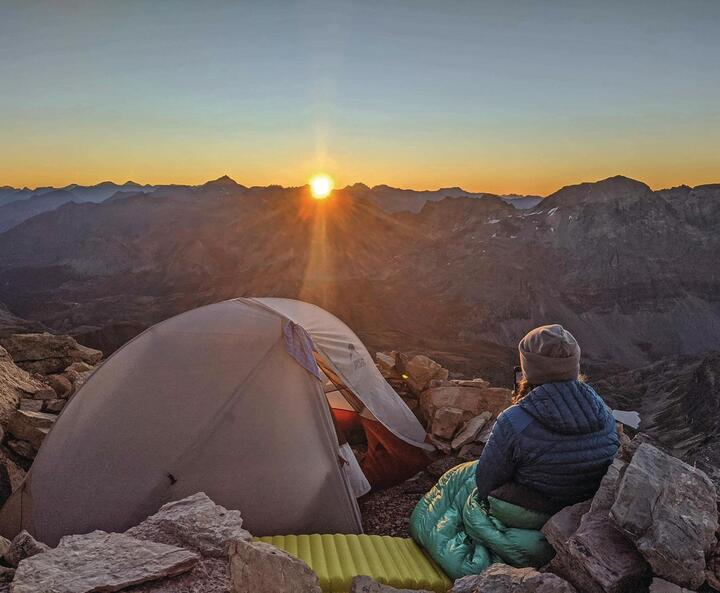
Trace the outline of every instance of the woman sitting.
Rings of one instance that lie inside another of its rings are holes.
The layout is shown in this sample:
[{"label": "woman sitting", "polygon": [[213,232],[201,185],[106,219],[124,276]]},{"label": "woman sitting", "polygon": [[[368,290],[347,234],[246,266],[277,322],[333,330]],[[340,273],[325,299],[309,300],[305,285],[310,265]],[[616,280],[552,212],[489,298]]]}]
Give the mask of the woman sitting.
[{"label": "woman sitting", "polygon": [[489,495],[531,509],[552,513],[563,507],[591,498],[597,490],[601,480],[617,452],[619,444],[615,421],[609,409],[591,387],[579,378],[580,348],[572,334],[559,325],[548,325],[533,329],[519,343],[520,362],[524,377],[515,395],[514,404],[500,415],[478,462],[476,472],[477,496],[481,501]]},{"label": "woman sitting", "polygon": [[554,551],[540,530],[552,514],[561,508],[592,497],[620,445],[612,413],[592,388],[579,379],[580,350],[574,337],[558,324],[534,329],[520,342],[519,349],[525,379],[517,391],[514,404],[500,415],[479,461],[462,464],[446,472],[432,489],[417,503],[410,520],[411,535],[453,579],[481,572],[496,561],[519,567],[544,565],[553,557]]}]

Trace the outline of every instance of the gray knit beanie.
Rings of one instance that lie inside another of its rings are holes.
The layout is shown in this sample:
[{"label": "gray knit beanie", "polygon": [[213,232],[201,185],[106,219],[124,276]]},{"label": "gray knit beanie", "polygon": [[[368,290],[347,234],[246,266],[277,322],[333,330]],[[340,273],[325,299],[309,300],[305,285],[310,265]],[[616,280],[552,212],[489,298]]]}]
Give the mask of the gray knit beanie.
[{"label": "gray knit beanie", "polygon": [[522,370],[528,382],[534,385],[539,385],[544,383],[565,381],[577,379],[579,375],[580,347],[572,334],[560,325],[554,324],[539,327],[532,330],[521,340],[518,346]]}]

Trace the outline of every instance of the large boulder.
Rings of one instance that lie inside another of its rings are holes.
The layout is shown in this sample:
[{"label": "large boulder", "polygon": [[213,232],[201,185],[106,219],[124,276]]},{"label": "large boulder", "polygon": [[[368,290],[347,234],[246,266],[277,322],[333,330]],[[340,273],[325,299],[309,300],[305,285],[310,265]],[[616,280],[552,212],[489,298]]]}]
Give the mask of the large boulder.
[{"label": "large boulder", "polygon": [[448,440],[452,439],[459,428],[463,425],[466,413],[462,409],[450,407],[444,407],[437,410],[433,418],[431,426],[431,434],[437,438]]},{"label": "large boulder", "polygon": [[205,493],[201,492],[181,500],[168,503],[161,507],[157,513],[149,517],[139,525],[129,529],[124,533],[137,538],[187,548],[198,552],[206,557],[226,558],[230,543],[239,540],[249,541],[251,537],[250,533],[241,527],[243,522],[240,511],[227,509],[214,503]]},{"label": "large boulder", "polygon": [[558,576],[550,573],[541,573],[532,568],[516,568],[503,564],[493,564],[481,574],[468,576],[457,579],[449,593],[577,593],[576,589],[569,583]]},{"label": "large boulder", "polygon": [[368,576],[357,576],[352,581],[349,593],[431,593],[425,590],[409,589],[398,589],[378,582]]},{"label": "large boulder", "polygon": [[321,593],[318,577],[305,562],[272,545],[262,542],[248,542],[240,540],[230,544],[229,555],[232,593]]},{"label": "large boulder", "polygon": [[474,387],[458,385],[449,385],[431,388],[424,391],[420,396],[420,403],[421,413],[428,423],[434,418],[438,408],[458,408],[464,410],[466,421],[486,411],[490,411],[493,416],[497,415],[511,404],[512,393],[509,389],[489,387],[483,382]]},{"label": "large boulder", "polygon": [[84,362],[91,365],[97,364],[102,359],[102,352],[80,345],[73,337],[46,333],[35,333],[33,334],[16,334],[6,337],[0,337],[0,344],[9,354],[16,365],[31,373],[39,373],[45,375],[59,373],[75,362]]},{"label": "large boulder", "polygon": [[442,367],[439,363],[424,355],[416,355],[410,359],[405,363],[404,370],[407,383],[413,392],[418,396],[429,385],[431,380],[435,379],[444,380],[448,378],[448,371]]},{"label": "large boulder", "polygon": [[569,581],[582,593],[634,593],[641,590],[650,573],[647,563],[630,542],[611,525],[605,512],[588,512],[583,516],[576,532],[566,541],[551,541],[548,531],[544,527],[543,531],[557,553],[549,565],[552,571]]},{"label": "large boulder", "polygon": [[614,501],[614,494],[622,470],[626,464],[617,458],[607,472],[592,502],[588,501],[564,508],[556,514],[543,526],[542,530],[548,541],[557,552],[550,564],[550,570],[566,579],[584,593],[633,593],[641,588],[650,573],[648,564],[635,548],[611,523],[608,518],[609,510]]},{"label": "large boulder", "polygon": [[150,581],[178,575],[188,571],[199,561],[199,556],[193,552],[164,544],[141,540],[122,534],[95,531],[84,535],[64,536],[56,548],[25,559],[18,566],[12,586],[13,593],[86,593],[119,591],[128,587]]},{"label": "large boulder", "polygon": [[717,497],[715,487],[705,473],[661,451],[649,444],[643,443],[638,448],[619,481],[615,500],[610,511],[610,517],[614,525],[632,541],[651,566],[656,575],[683,587],[695,589],[705,581],[706,560],[715,544],[715,534],[718,528]]},{"label": "large boulder", "polygon": [[452,448],[458,450],[465,446],[475,442],[480,433],[492,416],[491,412],[486,411],[481,414],[470,419],[462,428],[452,440]]},{"label": "large boulder", "polygon": [[34,378],[26,371],[16,365],[7,351],[0,345],[0,427],[6,429],[21,399],[38,399],[47,396],[54,397],[53,391],[48,386]]}]

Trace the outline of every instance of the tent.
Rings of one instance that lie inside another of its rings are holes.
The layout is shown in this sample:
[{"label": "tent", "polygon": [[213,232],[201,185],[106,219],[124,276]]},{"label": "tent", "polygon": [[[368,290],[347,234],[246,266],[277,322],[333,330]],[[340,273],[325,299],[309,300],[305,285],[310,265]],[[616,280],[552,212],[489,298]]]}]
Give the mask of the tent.
[{"label": "tent", "polygon": [[[242,511],[247,529],[259,536],[295,533],[358,533],[362,530],[357,497],[369,489],[368,482],[382,485],[400,481],[426,464],[426,432],[410,410],[379,373],[364,345],[344,323],[323,309],[305,302],[275,298],[239,298],[194,309],[151,327],[112,355],[71,399],[46,438],[25,481],[0,511],[0,532],[9,537],[23,528],[52,546],[64,535],[94,530],[123,531],[156,511],[163,504],[204,490],[217,504]],[[361,426],[367,436],[368,452],[360,467],[344,439],[344,429]]]}]

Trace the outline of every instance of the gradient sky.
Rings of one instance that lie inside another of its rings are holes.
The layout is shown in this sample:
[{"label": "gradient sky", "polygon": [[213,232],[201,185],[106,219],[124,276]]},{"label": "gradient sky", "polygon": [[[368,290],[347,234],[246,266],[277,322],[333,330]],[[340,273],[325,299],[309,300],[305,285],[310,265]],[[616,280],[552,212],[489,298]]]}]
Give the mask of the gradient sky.
[{"label": "gradient sky", "polygon": [[212,2],[155,0],[75,1],[0,0],[0,185],[32,186],[133,180],[146,183],[198,183],[227,173],[241,183],[300,185],[317,169],[328,170],[341,185],[358,181],[424,189],[458,185],[474,191],[547,193],[565,184],[623,174],[643,180],[654,187],[720,182],[720,0],[508,0],[302,1]]}]

